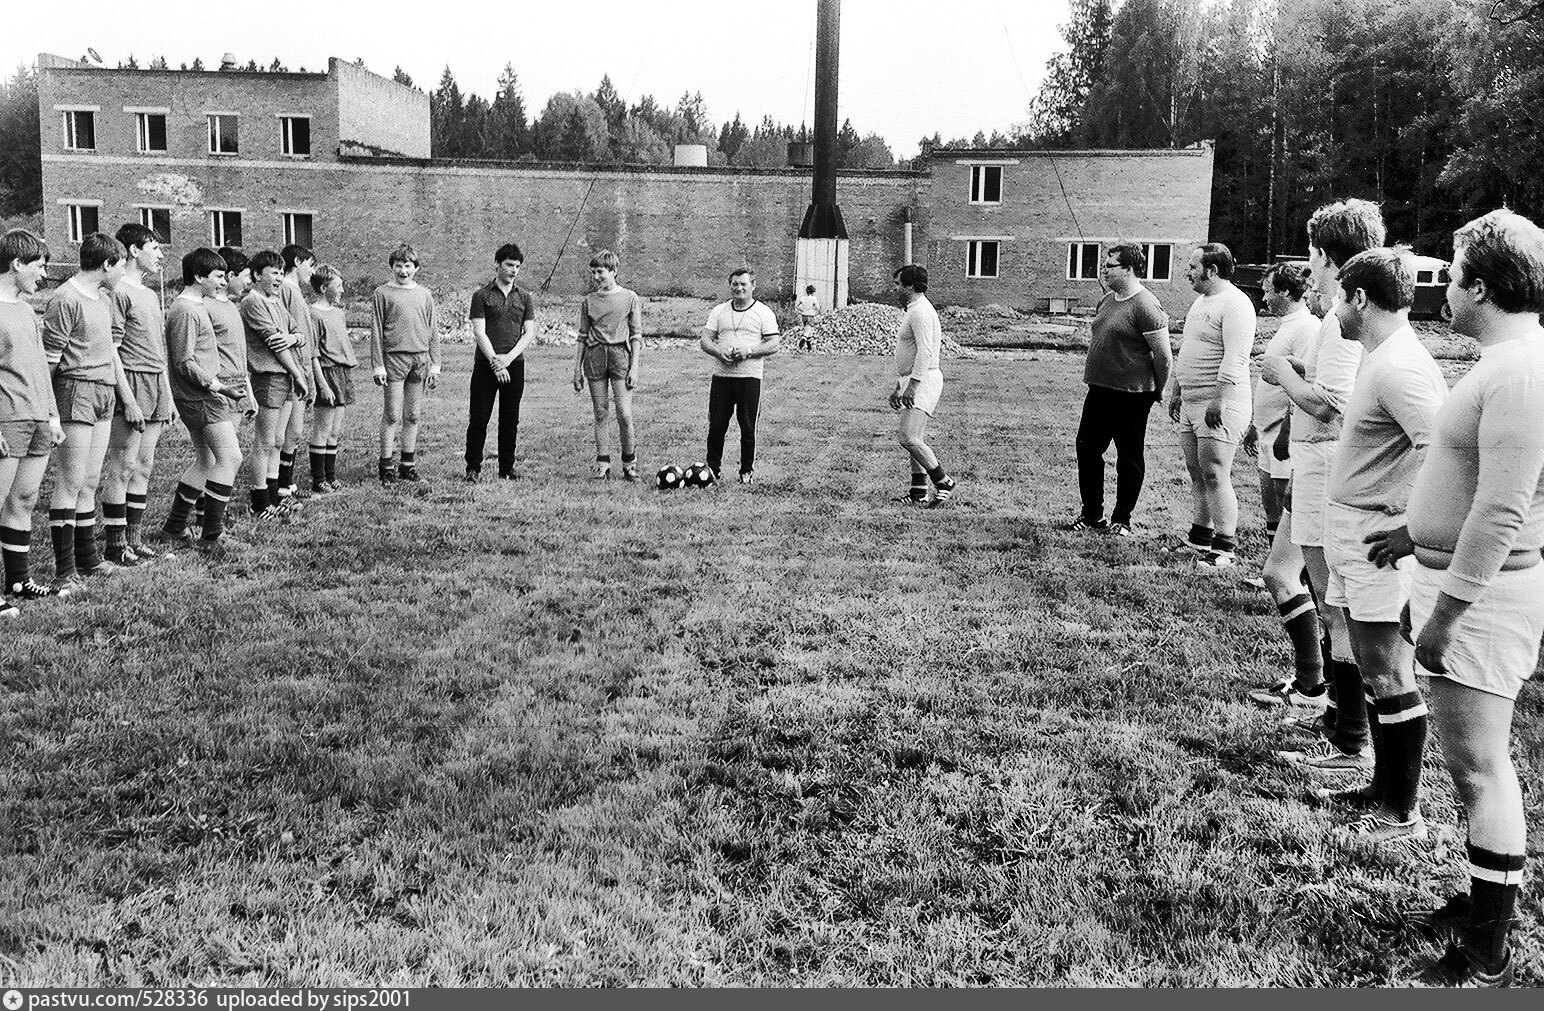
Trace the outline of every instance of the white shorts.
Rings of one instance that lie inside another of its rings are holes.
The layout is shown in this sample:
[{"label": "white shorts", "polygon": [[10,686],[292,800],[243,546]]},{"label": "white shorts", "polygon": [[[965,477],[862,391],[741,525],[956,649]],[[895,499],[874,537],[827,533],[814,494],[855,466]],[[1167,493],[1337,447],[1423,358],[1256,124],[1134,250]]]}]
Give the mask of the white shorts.
[{"label": "white shorts", "polygon": [[1403,558],[1393,567],[1379,567],[1367,558],[1370,547],[1363,539],[1370,533],[1390,530],[1405,525],[1405,516],[1358,509],[1331,502],[1328,508],[1324,548],[1329,571],[1325,601],[1330,606],[1345,608],[1353,619],[1362,622],[1398,623],[1404,605],[1409,598],[1415,559],[1409,556]]},{"label": "white shorts", "polygon": [[1291,508],[1293,516],[1292,544],[1302,547],[1323,547],[1326,543],[1327,483],[1336,447],[1335,442],[1291,442],[1292,481]]},{"label": "white shorts", "polygon": [[1182,402],[1178,428],[1180,433],[1192,433],[1196,439],[1208,439],[1238,445],[1250,424],[1250,405],[1248,401],[1243,402],[1224,400],[1222,404],[1221,426],[1214,428],[1207,424],[1205,415],[1211,402],[1207,401]]},{"label": "white shorts", "polygon": [[[1473,689],[1515,701],[1524,682],[1531,677],[1537,665],[1541,640],[1544,636],[1544,563],[1524,569],[1498,572],[1481,597],[1462,614],[1445,659],[1447,674],[1437,675],[1416,664],[1416,674],[1441,677]],[[1418,639],[1419,633],[1432,614],[1445,571],[1417,564],[1414,573],[1410,602],[1413,638]]]},{"label": "white shorts", "polygon": [[1261,473],[1275,479],[1288,479],[1292,476],[1291,459],[1279,460],[1275,458],[1273,448],[1276,436],[1280,429],[1279,423],[1270,430],[1258,430],[1257,464]]},{"label": "white shorts", "polygon": [[[925,373],[914,396],[914,407],[931,416],[935,413],[942,391],[944,379],[942,371],[935,369]],[[909,382],[909,376],[899,376],[897,382],[897,390],[903,393]]]}]

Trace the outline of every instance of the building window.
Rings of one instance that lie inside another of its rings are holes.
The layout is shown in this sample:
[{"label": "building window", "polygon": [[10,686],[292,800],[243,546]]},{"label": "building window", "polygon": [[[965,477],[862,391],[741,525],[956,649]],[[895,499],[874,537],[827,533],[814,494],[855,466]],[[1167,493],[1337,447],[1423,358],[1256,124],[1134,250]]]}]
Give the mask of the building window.
[{"label": "building window", "polygon": [[212,113],[208,115],[209,131],[209,154],[228,154],[233,155],[238,153],[238,115],[229,113]]},{"label": "building window", "polygon": [[140,207],[140,224],[154,232],[161,243],[167,245],[171,244],[171,209],[164,207]]},{"label": "building window", "polygon": [[1000,242],[996,240],[968,240],[967,245],[967,265],[966,276],[970,278],[997,278],[999,274],[999,260]]},{"label": "building window", "polygon": [[1172,278],[1172,259],[1173,245],[1166,243],[1144,243],[1143,248],[1147,263],[1147,271],[1141,276],[1142,280],[1161,282],[1169,282]]},{"label": "building window", "polygon": [[167,117],[164,113],[137,112],[136,119],[137,150],[141,153],[163,153],[167,151]]},{"label": "building window", "polygon": [[283,155],[300,157],[311,155],[310,118],[305,116],[281,116],[280,120],[281,126],[281,150]]},{"label": "building window", "polygon": [[95,135],[95,112],[77,109],[63,111],[64,147],[68,150],[91,151],[96,150]]},{"label": "building window", "polygon": [[210,242],[214,247],[227,246],[238,247],[242,246],[241,215],[240,210],[209,210]]},{"label": "building window", "polygon": [[87,236],[99,230],[100,207],[93,204],[65,204],[68,220],[68,236],[70,242],[79,243]]},{"label": "building window", "polygon": [[971,167],[970,204],[1001,204],[1002,165],[975,165]]},{"label": "building window", "polygon": [[1072,242],[1068,246],[1067,280],[1099,280],[1101,266],[1100,244],[1095,242]]},{"label": "building window", "polygon": [[313,247],[313,214],[305,212],[283,212],[283,231],[285,244],[296,244],[308,247]]}]

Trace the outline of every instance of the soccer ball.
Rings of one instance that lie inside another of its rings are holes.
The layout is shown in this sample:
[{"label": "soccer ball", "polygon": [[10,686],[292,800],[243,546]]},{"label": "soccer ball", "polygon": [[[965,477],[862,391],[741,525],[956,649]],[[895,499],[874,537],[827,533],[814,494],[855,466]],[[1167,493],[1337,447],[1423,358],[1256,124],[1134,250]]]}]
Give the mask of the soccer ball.
[{"label": "soccer ball", "polygon": [[681,469],[673,464],[668,464],[658,470],[656,477],[657,485],[660,490],[675,490],[682,487],[685,482],[685,477]]},{"label": "soccer ball", "polygon": [[706,488],[715,483],[716,478],[712,469],[705,463],[694,463],[686,468],[684,475],[685,486],[697,488]]}]

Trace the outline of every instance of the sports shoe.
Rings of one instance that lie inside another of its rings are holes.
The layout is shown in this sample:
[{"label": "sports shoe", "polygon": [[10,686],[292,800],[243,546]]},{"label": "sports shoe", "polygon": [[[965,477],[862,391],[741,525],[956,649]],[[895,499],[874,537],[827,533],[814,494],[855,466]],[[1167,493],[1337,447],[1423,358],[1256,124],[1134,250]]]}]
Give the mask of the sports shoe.
[{"label": "sports shoe", "polygon": [[104,553],[104,559],[119,567],[126,568],[134,567],[140,563],[140,556],[132,549],[126,546],[121,549],[108,548]]},{"label": "sports shoe", "polygon": [[1209,549],[1195,560],[1195,565],[1198,570],[1219,570],[1233,567],[1238,563],[1234,552]]},{"label": "sports shoe", "polygon": [[19,616],[20,612],[20,608],[13,603],[4,599],[0,599],[0,619]]},{"label": "sports shoe", "polygon": [[381,470],[379,473],[379,479],[382,486],[389,487],[397,484],[399,480],[398,473],[394,470]]},{"label": "sports shoe", "polygon": [[1113,521],[1109,523],[1108,532],[1111,536],[1127,538],[1134,536],[1132,528],[1129,523],[1117,521]]},{"label": "sports shoe", "polygon": [[624,463],[622,466],[622,475],[625,480],[631,482],[637,482],[640,478],[639,468],[635,462],[633,463]]},{"label": "sports shoe", "polygon": [[1323,786],[1314,788],[1312,794],[1318,800],[1324,803],[1364,811],[1374,810],[1380,803],[1380,799],[1373,795],[1369,784],[1346,789]]},{"label": "sports shoe", "polygon": [[152,532],[151,539],[168,549],[164,552],[168,554],[177,550],[185,550],[190,547],[193,538],[191,534],[185,530],[179,534],[173,534],[162,528]]},{"label": "sports shoe", "polygon": [[611,465],[610,461],[598,461],[594,462],[593,477],[600,480],[609,480],[611,477]]},{"label": "sports shoe", "polygon": [[1322,687],[1317,694],[1306,694],[1297,689],[1295,679],[1287,678],[1281,683],[1269,689],[1257,690],[1249,693],[1249,698],[1258,704],[1269,707],[1284,707],[1283,723],[1288,719],[1315,719],[1322,715],[1328,704],[1328,691]]},{"label": "sports shoe", "polygon": [[424,483],[424,479],[417,470],[415,465],[399,466],[397,476],[400,481],[410,483]]},{"label": "sports shoe", "polygon": [[1090,531],[1103,532],[1108,530],[1111,526],[1108,520],[1102,517],[1096,520],[1091,520],[1080,514],[1079,516],[1063,525],[1062,530],[1070,532],[1081,532]]},{"label": "sports shoe", "polygon": [[498,480],[505,481],[512,481],[518,479],[518,473],[513,467],[506,471],[500,471],[498,474]]},{"label": "sports shoe", "polygon": [[925,488],[920,495],[915,494],[909,491],[900,495],[892,497],[891,501],[905,505],[912,506],[925,506],[927,502],[927,496]]},{"label": "sports shoe", "polygon": [[330,492],[337,492],[343,490],[345,486],[341,481],[335,479],[327,482],[326,483]]},{"label": "sports shoe", "polygon": [[[161,553],[145,543],[141,537],[136,537],[130,541],[129,547],[142,561],[157,559]],[[201,516],[197,525],[201,527],[203,525]]]},{"label": "sports shoe", "polygon": [[6,591],[11,596],[24,601],[46,599],[57,595],[52,587],[36,582],[30,578],[24,581],[10,584]]},{"label": "sports shoe", "polygon": [[739,484],[748,486],[753,483],[753,476],[752,472],[741,472],[738,476]]},{"label": "sports shoe", "polygon": [[84,593],[88,588],[86,583],[75,574],[60,578],[56,578],[52,584],[53,594],[61,599]]},{"label": "sports shoe", "polygon": [[1466,893],[1456,893],[1448,898],[1442,906],[1435,908],[1406,909],[1401,911],[1400,926],[1414,931],[1429,940],[1445,946],[1454,944],[1461,939],[1460,931],[1468,922],[1472,908],[1470,896]]},{"label": "sports shoe", "polygon": [[1346,774],[1370,771],[1374,764],[1374,757],[1370,746],[1365,746],[1356,753],[1345,753],[1327,739],[1310,748],[1301,750],[1280,750],[1275,753],[1282,761],[1313,771],[1332,774]]},{"label": "sports shoe", "polygon": [[[289,516],[276,505],[268,505],[262,510],[250,514],[251,523],[255,526],[264,526],[281,525],[289,522]],[[188,537],[186,546],[191,546],[192,537]]]},{"label": "sports shoe", "polygon": [[1267,590],[1267,586],[1263,578],[1257,577],[1250,577],[1240,581],[1242,585],[1248,586],[1255,589],[1262,590]]},{"label": "sports shoe", "polygon": [[464,481],[467,483],[478,483],[481,478],[481,474],[480,469],[468,467],[465,472]]},{"label": "sports shoe", "polygon": [[1409,820],[1401,822],[1394,821],[1377,811],[1371,811],[1340,828],[1338,834],[1345,840],[1361,840],[1375,844],[1408,845],[1425,841],[1428,834],[1427,826],[1419,813],[1414,814]]},{"label": "sports shoe", "polygon": [[1510,987],[1513,982],[1513,961],[1511,949],[1507,950],[1503,966],[1492,972],[1487,972],[1475,957],[1460,944],[1450,941],[1444,954],[1429,965],[1414,980],[1419,986],[1436,987],[1502,988]]},{"label": "sports shoe", "polygon": [[88,569],[84,569],[77,566],[77,575],[91,577],[102,577],[114,574],[121,566],[105,559],[101,559],[95,566]]},{"label": "sports shoe", "polygon": [[927,508],[932,509],[940,508],[951,500],[957,488],[958,481],[946,475],[942,483],[935,482],[934,492],[932,497],[928,500]]},{"label": "sports shoe", "polygon": [[196,554],[205,559],[213,561],[228,560],[241,555],[243,548],[226,537],[213,539],[199,538],[193,542],[193,549]]}]

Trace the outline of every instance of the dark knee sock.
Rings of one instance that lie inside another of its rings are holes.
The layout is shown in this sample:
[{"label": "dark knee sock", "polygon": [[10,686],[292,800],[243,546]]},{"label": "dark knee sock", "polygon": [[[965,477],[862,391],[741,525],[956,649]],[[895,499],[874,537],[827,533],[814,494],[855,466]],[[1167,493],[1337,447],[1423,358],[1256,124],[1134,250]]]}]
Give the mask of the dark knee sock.
[{"label": "dark knee sock", "polygon": [[1336,688],[1337,710],[1337,721],[1334,735],[1331,739],[1342,752],[1351,753],[1358,751],[1369,743],[1368,717],[1363,684],[1359,667],[1354,661],[1331,660],[1331,672]]},{"label": "dark knee sock", "polygon": [[1215,531],[1210,527],[1192,523],[1188,537],[1188,541],[1191,547],[1205,550],[1211,546]]},{"label": "dark knee sock", "polygon": [[1296,676],[1296,685],[1301,692],[1315,689],[1323,683],[1323,669],[1319,646],[1320,628],[1316,610],[1311,597],[1305,592],[1292,597],[1278,606],[1282,624],[1292,646]]},{"label": "dark knee sock", "polygon": [[1428,728],[1428,709],[1418,689],[1405,693],[1375,700],[1369,695],[1369,725],[1376,723],[1377,729],[1373,742],[1377,750],[1374,780],[1377,784],[1377,769],[1383,769],[1382,794],[1375,793],[1386,805],[1404,814],[1407,819],[1417,814],[1422,761]]},{"label": "dark knee sock", "polygon": [[292,449],[288,451],[281,451],[280,458],[279,473],[276,477],[280,488],[288,488],[294,484],[295,453]]},{"label": "dark knee sock", "polygon": [[127,503],[103,501],[102,506],[103,525],[106,538],[106,544],[109,552],[121,552],[128,546],[127,525]]},{"label": "dark knee sock", "polygon": [[128,543],[132,547],[140,544],[143,518],[146,511],[147,501],[147,493],[127,492],[125,503],[125,520]]},{"label": "dark knee sock", "polygon": [[77,571],[74,548],[74,510],[67,508],[50,510],[50,534],[55,557],[55,570],[56,578],[63,578],[75,575]]},{"label": "dark knee sock", "polygon": [[313,490],[318,490],[327,480],[326,473],[327,449],[326,445],[311,445],[308,452],[310,471],[310,476]]},{"label": "dark knee sock", "polygon": [[232,485],[208,482],[204,491],[206,501],[205,520],[202,532],[202,539],[206,541],[217,541],[223,535],[223,523],[227,504],[232,492]]},{"label": "dark knee sock", "polygon": [[920,501],[927,498],[928,477],[925,472],[912,472],[911,477],[911,482],[908,495],[911,499]]},{"label": "dark knee sock", "polygon": [[205,491],[185,482],[180,481],[174,493],[173,499],[163,526],[165,533],[179,537],[186,532],[190,515],[194,505]]},{"label": "dark knee sock", "polygon": [[7,590],[30,579],[30,567],[29,562],[31,530],[23,528],[0,527],[0,554],[3,554],[5,585]]},{"label": "dark knee sock", "polygon": [[75,516],[74,544],[77,570],[91,571],[101,564],[101,557],[95,536],[96,514],[94,510],[83,512],[77,512]]},{"label": "dark knee sock", "polygon": [[1329,700],[1323,719],[1323,726],[1327,735],[1333,734],[1338,724],[1338,695],[1334,681],[1332,649],[1328,633],[1324,632],[1319,642],[1321,669]]},{"label": "dark knee sock", "polygon": [[1279,527],[1278,523],[1268,521],[1265,525],[1266,538],[1267,542],[1273,542]]},{"label": "dark knee sock", "polygon": [[949,481],[950,479],[941,463],[927,471],[928,476],[936,486]]},{"label": "dark knee sock", "polygon": [[1470,916],[1463,938],[1465,946],[1484,963],[1487,971],[1498,971],[1506,961],[1509,935],[1526,857],[1522,854],[1503,854],[1480,848],[1471,842],[1467,846],[1471,877]]},{"label": "dark knee sock", "polygon": [[267,488],[265,486],[253,488],[249,490],[251,512],[255,515],[263,513],[273,503],[269,498]]},{"label": "dark knee sock", "polygon": [[413,472],[416,468],[416,451],[411,451],[403,450],[400,454],[400,463],[398,469],[399,475]]},{"label": "dark knee sock", "polygon": [[336,481],[337,467],[338,444],[327,444],[324,462],[324,479],[330,483]]},{"label": "dark knee sock", "polygon": [[1232,554],[1236,551],[1236,542],[1232,535],[1218,533],[1214,533],[1211,540],[1210,546],[1213,551]]}]

